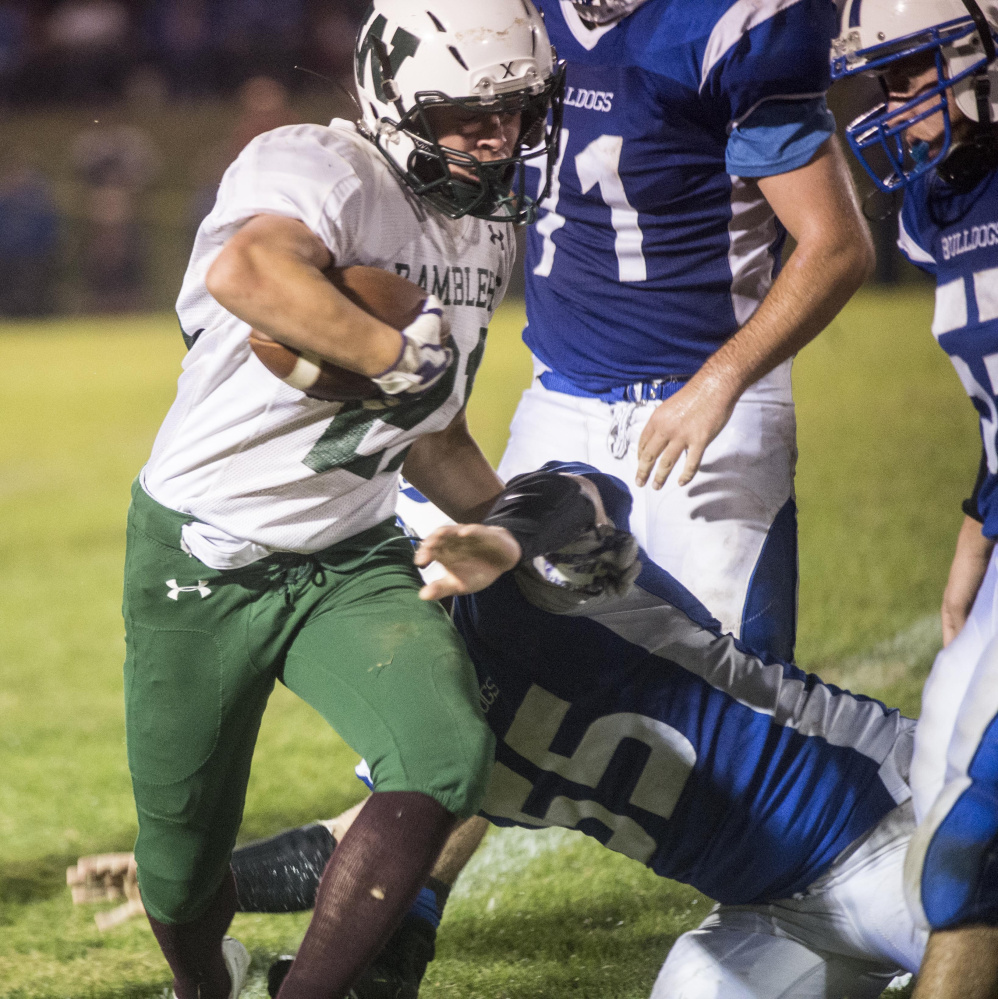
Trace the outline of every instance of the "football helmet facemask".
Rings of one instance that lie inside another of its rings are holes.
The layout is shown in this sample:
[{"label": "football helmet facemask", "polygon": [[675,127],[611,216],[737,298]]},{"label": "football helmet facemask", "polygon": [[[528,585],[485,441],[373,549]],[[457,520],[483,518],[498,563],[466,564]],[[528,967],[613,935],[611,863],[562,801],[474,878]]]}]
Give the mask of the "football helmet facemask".
[{"label": "football helmet facemask", "polygon": [[[998,5],[990,1],[981,6],[974,0],[846,0],[840,12],[840,33],[833,43],[831,69],[833,81],[860,73],[882,74],[904,59],[935,70],[935,81],[891,111],[886,100],[852,122],[846,129],[847,138],[858,159],[882,191],[893,193],[934,167],[943,179],[959,188],[973,187],[987,171],[998,167],[998,150],[993,123],[998,117],[998,67],[996,63],[995,30],[998,25]],[[905,135],[909,127],[939,112],[943,117],[943,133],[941,147],[933,153],[928,142]],[[952,102],[974,126],[967,141],[954,142]],[[888,166],[880,169],[869,156],[874,149],[885,153]]]},{"label": "football helmet facemask", "polygon": [[[355,79],[362,111],[361,127],[403,182],[451,219],[467,215],[498,222],[528,223],[536,219],[537,203],[548,194],[558,149],[564,84],[564,64],[556,59],[540,15],[530,0],[492,0],[486,5],[463,0],[432,0],[418,4],[408,0],[374,0],[359,34],[355,51]],[[476,113],[520,113],[520,129],[511,157],[482,162],[470,154],[440,145],[428,110],[448,105]],[[525,165],[529,162],[541,169],[541,185],[536,198],[526,194]]]},{"label": "football helmet facemask", "polygon": [[643,4],[647,0],[570,0],[581,18],[591,25],[602,25],[611,23],[626,16]]}]

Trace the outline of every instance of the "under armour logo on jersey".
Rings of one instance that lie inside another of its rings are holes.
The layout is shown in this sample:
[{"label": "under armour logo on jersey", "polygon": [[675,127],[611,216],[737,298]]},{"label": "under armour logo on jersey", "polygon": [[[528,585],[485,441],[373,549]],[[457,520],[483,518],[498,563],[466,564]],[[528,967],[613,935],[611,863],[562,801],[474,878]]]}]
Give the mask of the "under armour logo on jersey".
[{"label": "under armour logo on jersey", "polygon": [[176,579],[169,579],[165,584],[169,590],[167,595],[169,599],[177,601],[181,592],[195,592],[199,593],[202,599],[208,597],[212,592],[204,580],[198,580],[197,585],[189,586],[179,586]]},{"label": "under armour logo on jersey", "polygon": [[494,244],[498,242],[501,246],[504,241],[504,232],[494,230],[492,226],[488,224],[488,228],[490,233],[490,242]]}]

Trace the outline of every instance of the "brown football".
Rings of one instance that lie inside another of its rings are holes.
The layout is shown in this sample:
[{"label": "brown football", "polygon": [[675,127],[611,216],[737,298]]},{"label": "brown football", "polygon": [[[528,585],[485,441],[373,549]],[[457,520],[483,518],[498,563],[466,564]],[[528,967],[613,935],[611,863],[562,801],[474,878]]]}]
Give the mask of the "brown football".
[{"label": "brown football", "polygon": [[[276,341],[256,329],[250,331],[249,342],[255,355],[271,373],[311,397],[329,401],[348,401],[374,398],[380,395],[378,387],[365,376],[336,365],[306,351],[297,351]],[[369,314],[398,330],[404,329],[419,315],[427,294],[418,286],[397,274],[370,266],[354,265],[341,268],[331,268],[325,272],[332,284],[355,304]]]}]

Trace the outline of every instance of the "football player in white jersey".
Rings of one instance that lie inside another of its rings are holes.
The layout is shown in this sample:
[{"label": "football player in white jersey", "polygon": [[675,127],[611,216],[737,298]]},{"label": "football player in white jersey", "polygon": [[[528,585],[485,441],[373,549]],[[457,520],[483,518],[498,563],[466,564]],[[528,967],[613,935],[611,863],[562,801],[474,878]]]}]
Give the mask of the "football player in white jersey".
[{"label": "football player in white jersey", "polygon": [[[543,534],[543,519],[569,521],[573,480],[596,487],[580,538],[566,532],[571,545],[499,578],[491,564],[474,573],[486,589],[454,599],[454,619],[474,661],[488,724],[497,737],[496,763],[481,812],[499,826],[576,828],[666,877],[692,885],[721,904],[673,945],[655,982],[652,999],[875,999],[895,973],[917,969],[926,940],[905,904],[901,872],[913,824],[908,780],[914,722],[875,700],[830,686],[788,664],[761,660],[719,627],[693,596],[643,555],[626,532],[630,501],[625,484],[579,463],[553,463],[511,482],[485,524],[500,521],[524,534]],[[291,830],[235,851],[232,865],[241,911],[284,912],[311,909],[321,873],[347,832],[356,808],[336,819]],[[433,955],[431,906],[409,913],[388,951],[354,988],[365,999],[415,999],[426,962]],[[93,900],[95,883],[108,876],[129,894],[128,855],[85,858],[69,873],[76,901]],[[289,961],[271,967],[271,995]],[[449,885],[457,871],[441,864],[437,875]]]},{"label": "football player in white jersey", "polygon": [[998,995],[998,602],[998,565],[994,553],[998,527],[998,460],[995,440],[998,375],[998,9],[972,0],[849,0],[842,9],[841,31],[833,49],[833,77],[875,72],[883,84],[884,100],[850,125],[846,133],[856,154],[882,191],[903,191],[898,246],[911,261],[935,276],[937,284],[933,333],[950,358],[979,415],[983,451],[977,484],[965,511],[942,607],[945,642],[924,689],[912,768],[912,790],[918,827],[906,860],[906,888],[914,913],[933,931],[915,994],[920,999],[981,999]]},{"label": "football player in white jersey", "polygon": [[[583,460],[634,484],[634,532],[651,557],[689,587],[733,634],[760,650],[792,661],[796,631],[797,538],[793,480],[797,452],[789,360],[832,319],[872,269],[873,249],[824,98],[829,81],[827,54],[836,23],[833,0],[538,0],[551,38],[567,67],[563,138],[555,181],[527,238],[525,341],[536,358],[534,381],[519,405],[499,472],[504,479],[552,460]],[[786,233],[797,246],[781,271]]]},{"label": "football player in white jersey", "polygon": [[[124,575],[126,741],[140,828],[135,850],[139,885],[152,928],[172,970],[176,999],[220,999],[238,994],[249,958],[239,943],[222,939],[236,905],[229,860],[240,820],[256,734],[269,693],[278,679],[313,706],[371,765],[375,790],[325,874],[311,927],[281,993],[284,998],[343,996],[415,897],[456,820],[478,811],[492,759],[493,740],[480,710],[473,668],[449,618],[435,601],[423,599],[410,545],[394,521],[399,468],[457,522],[479,519],[502,485],[468,433],[463,410],[482,354],[487,325],[507,285],[514,257],[510,223],[531,219],[535,207],[518,179],[528,158],[550,165],[557,148],[557,104],[562,79],[541,19],[528,0],[494,0],[488,4],[377,0],[358,38],[356,65],[364,121],[285,127],[257,137],[225,173],[214,208],[199,229],[177,307],[188,350],[176,397],[133,489]],[[249,347],[250,329],[371,379],[373,398],[340,402],[315,399],[270,374]],[[409,277],[428,293],[421,315],[401,332],[358,309],[322,272],[362,264]]]}]

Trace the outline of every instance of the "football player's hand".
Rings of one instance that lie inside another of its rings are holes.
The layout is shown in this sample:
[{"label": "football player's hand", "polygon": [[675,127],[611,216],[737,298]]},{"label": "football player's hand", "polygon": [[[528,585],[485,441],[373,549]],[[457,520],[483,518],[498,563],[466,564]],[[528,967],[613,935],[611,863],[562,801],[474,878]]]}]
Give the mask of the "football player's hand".
[{"label": "football player's hand", "polygon": [[476,592],[486,587],[519,563],[522,553],[519,544],[505,528],[474,524],[439,527],[422,542],[415,556],[415,564],[423,568],[436,560],[444,569],[444,575],[422,587],[420,597],[426,601]]},{"label": "football player's hand", "polygon": [[445,342],[446,336],[441,301],[435,295],[429,295],[424,303],[421,313],[411,324],[401,331],[402,343],[401,351],[393,366],[371,379],[386,395],[417,394],[425,392],[441,379],[454,360],[454,352]]},{"label": "football player's hand", "polygon": [[95,922],[100,930],[107,930],[145,912],[139,891],[134,855],[129,852],[80,857],[76,865],[68,868],[66,874],[67,884],[71,887],[73,904],[87,904],[123,900],[123,904],[109,911],[95,914]]},{"label": "football player's hand", "polygon": [[673,395],[658,406],[643,429],[638,446],[637,487],[645,486],[653,470],[652,487],[657,490],[661,488],[683,452],[687,454],[677,485],[684,486],[689,483],[699,468],[705,450],[728,422],[738,397],[721,381],[701,372]]}]

